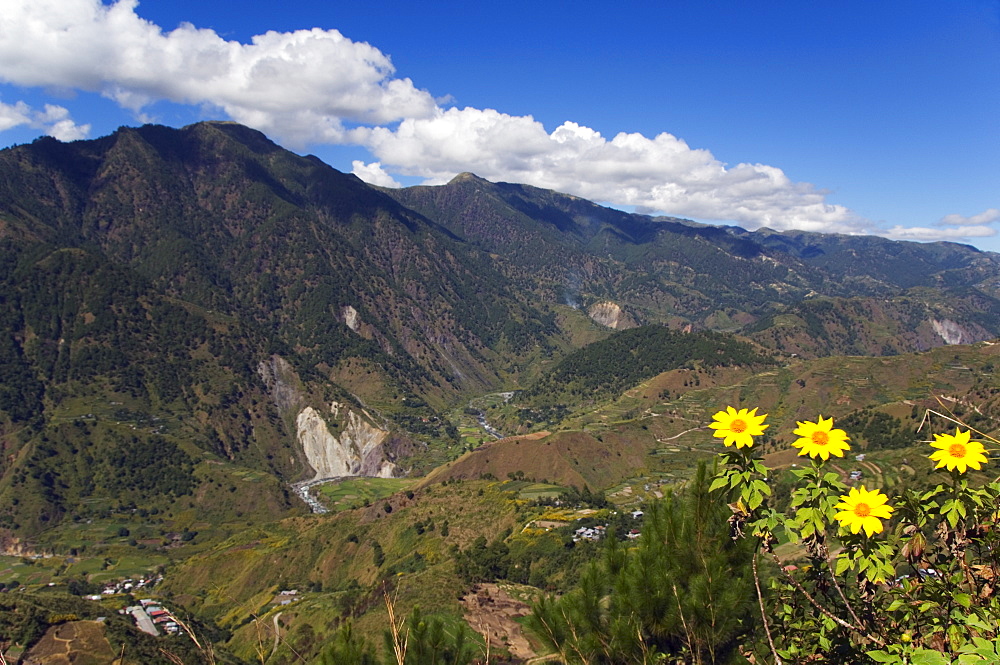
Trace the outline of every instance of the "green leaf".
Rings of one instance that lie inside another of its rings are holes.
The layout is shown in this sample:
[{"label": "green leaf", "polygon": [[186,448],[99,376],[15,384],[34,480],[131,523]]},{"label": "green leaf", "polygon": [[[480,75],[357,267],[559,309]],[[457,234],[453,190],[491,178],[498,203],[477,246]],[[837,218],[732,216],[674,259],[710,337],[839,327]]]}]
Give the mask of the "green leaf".
[{"label": "green leaf", "polygon": [[960,605],[965,608],[971,607],[972,600],[970,594],[958,592],[953,595],[956,602]]},{"label": "green leaf", "polygon": [[1000,644],[995,643],[978,636],[973,636],[972,640],[974,644],[977,649],[984,649],[991,650],[995,653],[997,653],[997,648],[1000,648]]},{"label": "green leaf", "polygon": [[939,652],[932,650],[920,648],[914,651],[910,660],[911,665],[951,665],[951,660]]},{"label": "green leaf", "polygon": [[883,663],[887,663],[898,662],[899,660],[898,656],[884,651],[877,650],[867,652],[867,655],[876,662]]},{"label": "green leaf", "polygon": [[714,479],[709,487],[709,491],[712,492],[716,491],[718,489],[727,485],[729,481],[725,476],[721,476]]}]

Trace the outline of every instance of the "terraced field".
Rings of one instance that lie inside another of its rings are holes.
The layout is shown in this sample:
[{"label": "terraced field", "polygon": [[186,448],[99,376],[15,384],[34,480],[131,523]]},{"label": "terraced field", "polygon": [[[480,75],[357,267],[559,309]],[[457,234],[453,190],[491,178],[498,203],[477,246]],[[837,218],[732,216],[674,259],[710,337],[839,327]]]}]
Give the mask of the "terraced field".
[{"label": "terraced field", "polygon": [[335,512],[364,506],[403,490],[414,484],[414,480],[407,478],[395,478],[391,479],[358,477],[319,485],[313,489],[321,501],[331,512]]}]

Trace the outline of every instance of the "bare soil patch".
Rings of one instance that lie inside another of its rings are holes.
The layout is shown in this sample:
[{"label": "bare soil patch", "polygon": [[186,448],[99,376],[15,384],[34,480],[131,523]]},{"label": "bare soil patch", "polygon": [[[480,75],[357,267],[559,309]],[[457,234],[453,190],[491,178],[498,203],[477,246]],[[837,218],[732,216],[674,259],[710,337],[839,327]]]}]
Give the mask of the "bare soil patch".
[{"label": "bare soil patch", "polygon": [[40,665],[106,665],[115,661],[116,655],[105,636],[103,624],[95,621],[70,621],[49,628],[41,639],[26,655],[24,662]]},{"label": "bare soil patch", "polygon": [[460,602],[464,610],[464,618],[471,627],[480,633],[495,647],[505,647],[515,658],[526,660],[538,656],[523,633],[522,626],[514,620],[530,614],[530,607],[525,603],[515,599],[495,583],[487,583],[475,586]]}]

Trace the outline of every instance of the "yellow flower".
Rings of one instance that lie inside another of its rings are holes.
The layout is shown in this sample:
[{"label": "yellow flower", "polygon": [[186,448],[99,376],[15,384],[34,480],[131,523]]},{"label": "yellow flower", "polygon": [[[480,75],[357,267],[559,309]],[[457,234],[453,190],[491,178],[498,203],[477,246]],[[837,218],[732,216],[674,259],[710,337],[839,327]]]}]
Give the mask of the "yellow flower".
[{"label": "yellow flower", "polygon": [[868,537],[883,531],[882,519],[888,519],[893,511],[892,507],[886,504],[888,497],[877,490],[868,492],[863,485],[859,488],[852,488],[847,495],[841,495],[841,502],[834,507],[840,510],[834,517],[843,527],[850,529],[852,533],[856,534],[863,528]]},{"label": "yellow flower", "polygon": [[799,427],[792,432],[800,437],[792,445],[800,449],[799,456],[808,455],[813,458],[820,457],[825,461],[832,455],[843,458],[845,451],[849,449],[847,433],[840,429],[832,429],[833,423],[833,418],[825,420],[820,415],[817,422],[806,421],[797,423]]},{"label": "yellow flower", "polygon": [[720,411],[713,416],[714,421],[708,426],[715,430],[714,437],[723,438],[725,446],[729,447],[735,444],[738,448],[753,446],[753,436],[764,434],[763,430],[770,425],[762,424],[767,415],[756,415],[757,407],[751,410],[745,409],[737,410],[730,406],[724,411]]},{"label": "yellow flower", "polygon": [[984,445],[978,441],[970,441],[970,431],[963,432],[957,428],[955,435],[945,434],[941,435],[935,434],[936,441],[929,445],[940,449],[929,456],[931,460],[939,462],[935,468],[947,467],[949,471],[956,469],[961,473],[966,473],[968,466],[978,471],[987,460],[984,454]]}]

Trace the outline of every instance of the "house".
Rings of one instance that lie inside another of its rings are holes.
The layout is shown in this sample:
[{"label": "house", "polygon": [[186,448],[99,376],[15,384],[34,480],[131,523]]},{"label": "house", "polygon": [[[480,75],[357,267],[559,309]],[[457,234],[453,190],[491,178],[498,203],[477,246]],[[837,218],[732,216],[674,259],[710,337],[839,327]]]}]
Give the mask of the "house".
[{"label": "house", "polygon": [[597,526],[593,527],[580,527],[575,531],[574,542],[577,542],[581,540],[587,540],[596,541],[601,539],[605,533],[606,527],[602,526]]}]

